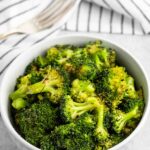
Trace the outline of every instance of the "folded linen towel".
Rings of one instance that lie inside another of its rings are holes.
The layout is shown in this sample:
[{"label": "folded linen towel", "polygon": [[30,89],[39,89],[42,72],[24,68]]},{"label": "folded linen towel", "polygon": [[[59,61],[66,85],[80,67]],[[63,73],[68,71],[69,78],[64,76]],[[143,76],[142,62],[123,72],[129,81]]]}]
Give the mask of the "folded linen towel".
[{"label": "folded linen towel", "polygon": [[[79,7],[77,12],[73,14],[75,15],[69,20],[65,29],[76,31],[89,31],[109,33],[114,33],[135,34],[142,34],[150,32],[150,0],[125,0],[127,1],[121,0],[85,0],[91,3],[84,2],[83,0]],[[42,0],[44,1],[38,0],[35,1],[31,0],[6,0],[4,1],[0,1],[0,33],[4,33],[11,29],[16,27],[20,25],[30,19],[34,17],[38,14],[49,5],[51,4],[52,0]],[[94,3],[98,5],[94,5]]]},{"label": "folded linen towel", "polygon": [[[148,8],[149,8],[149,1],[143,0],[126,0],[127,1],[121,0],[87,0],[91,2],[82,1],[78,8],[71,18],[63,28],[64,30],[75,31],[90,32],[107,33],[130,34],[138,34],[142,35],[149,32],[149,23],[146,18],[149,18],[150,16]],[[42,0],[42,4],[40,0],[33,1],[31,0],[14,0],[12,1],[8,0],[0,1],[0,32],[5,31],[9,28],[17,26],[26,21],[30,18],[35,16],[41,11],[49,5],[51,1],[50,0]],[[53,33],[48,29],[41,32],[35,34],[27,35],[29,34],[19,35],[15,35],[8,38],[4,40],[0,40],[0,75],[2,74],[16,57],[25,50],[24,47],[29,47],[45,40]],[[137,11],[130,11],[133,9],[127,4],[131,4],[132,1],[132,6],[134,3],[134,9]],[[127,10],[134,16],[132,17],[126,12]],[[94,4],[98,2],[98,5]],[[140,22],[142,25],[141,27]],[[139,4],[142,3],[142,5]],[[44,5],[43,2],[44,1]]]}]

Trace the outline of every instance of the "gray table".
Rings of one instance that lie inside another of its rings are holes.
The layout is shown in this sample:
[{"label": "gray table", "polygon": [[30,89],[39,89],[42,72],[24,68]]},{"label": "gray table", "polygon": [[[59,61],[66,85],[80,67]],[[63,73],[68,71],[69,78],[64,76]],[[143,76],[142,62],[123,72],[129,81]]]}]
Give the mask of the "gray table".
[{"label": "gray table", "polygon": [[[95,35],[107,38],[119,43],[122,46],[126,47],[141,63],[144,67],[148,74],[150,80],[150,36],[143,36],[145,37],[139,36],[131,36],[113,35],[99,34],[95,34]],[[124,147],[119,150],[150,150],[150,116],[148,120],[145,125],[145,126],[137,136],[129,143]],[[0,150],[19,150],[12,141],[7,131],[2,122],[2,120],[0,117]]]}]

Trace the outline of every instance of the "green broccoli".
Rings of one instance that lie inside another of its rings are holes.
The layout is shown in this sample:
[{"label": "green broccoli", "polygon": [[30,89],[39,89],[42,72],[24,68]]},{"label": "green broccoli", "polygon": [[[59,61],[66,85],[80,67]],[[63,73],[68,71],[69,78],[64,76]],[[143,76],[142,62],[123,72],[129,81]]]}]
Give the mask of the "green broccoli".
[{"label": "green broccoli", "polygon": [[52,68],[48,68],[47,72],[47,76],[41,81],[29,86],[27,91],[26,94],[34,94],[41,93],[45,92],[49,94],[49,98],[51,102],[56,103],[58,103],[60,99],[67,91],[64,90],[66,90],[65,83],[66,82],[64,78],[59,72],[58,70]]},{"label": "green broccoli", "polygon": [[39,68],[43,68],[49,65],[48,59],[43,56],[38,56],[36,60],[35,59],[35,63]]},{"label": "green broccoli", "polygon": [[133,78],[127,74],[124,67],[121,67],[117,66],[112,68],[106,69],[100,74],[97,80],[97,89],[96,89],[98,94],[105,100],[105,102],[112,105],[112,107],[116,108],[121,102],[121,101],[123,98],[129,96],[127,97],[133,98],[137,97],[137,94],[135,89],[134,86]]},{"label": "green broccoli", "polygon": [[89,111],[91,111],[96,108],[99,102],[98,102],[96,98],[92,97],[87,98],[85,102],[81,103],[80,103],[73,101],[73,99],[68,95],[66,96],[65,96],[63,101],[62,102],[60,107],[61,109],[61,113],[64,121],[67,122],[71,122],[78,117],[83,114]]},{"label": "green broccoli", "polygon": [[93,130],[95,129],[96,123],[96,119],[98,118],[94,117],[96,116],[87,112],[85,113],[77,118],[78,119],[74,120],[74,122],[78,128],[80,128],[81,131],[86,129],[86,131],[84,132],[90,133],[93,137]]},{"label": "green broccoli", "polygon": [[94,80],[96,76],[97,72],[93,63],[89,63],[85,64],[81,65],[82,66],[78,69],[76,75],[77,73],[77,78],[83,80]]},{"label": "green broccoli", "polygon": [[82,80],[76,79],[72,82],[71,93],[72,97],[76,100],[74,101],[80,102],[84,102],[88,97],[92,97],[96,96],[95,91],[95,87],[93,83],[88,80]]},{"label": "green broccoli", "polygon": [[108,110],[108,109],[103,102],[99,100],[99,104],[98,104],[96,109],[97,123],[94,133],[94,135],[99,143],[103,143],[104,141],[108,139],[109,135],[109,134],[105,126],[105,121],[106,113]]},{"label": "green broccoli", "polygon": [[20,98],[16,99],[12,102],[13,109],[14,108],[18,110],[22,109],[22,108],[26,107],[27,103],[24,99]]},{"label": "green broccoli", "polygon": [[64,125],[61,125],[57,127],[52,131],[50,135],[45,136],[41,141],[41,150],[54,150],[58,149],[75,150],[93,150],[95,146],[94,139],[93,141],[92,134],[92,130],[93,132],[95,121],[94,123],[93,116],[86,114],[81,117],[81,118],[79,117],[76,123],[72,123]]},{"label": "green broccoli", "polygon": [[141,119],[144,111],[144,98],[142,89],[137,89],[134,82],[134,78],[130,75],[129,75],[124,66],[118,66],[116,59],[116,54],[115,50],[105,47],[101,41],[95,41],[80,46],[64,45],[57,45],[50,48],[46,54],[39,56],[30,63],[25,70],[24,75],[18,78],[14,91],[10,94],[12,118],[13,118],[16,129],[25,140],[42,150],[107,150],[119,143],[132,133],[137,126]]},{"label": "green broccoli", "polygon": [[90,61],[88,58],[90,58],[88,56],[88,52],[87,54],[86,50],[83,50],[85,49],[78,47],[80,48],[75,48],[77,49],[73,52],[75,53],[73,54],[71,59],[70,60],[70,61],[74,66],[78,68],[79,67],[84,64]]},{"label": "green broccoli", "polygon": [[84,46],[84,49],[90,54],[94,54],[99,51],[100,51],[100,50],[102,46],[102,42],[97,40],[98,41],[92,42],[90,42]]},{"label": "green broccoli", "polygon": [[124,110],[123,111],[118,109],[114,109],[113,111],[112,120],[113,124],[113,128],[116,133],[119,133],[125,128],[126,124],[134,119],[138,120],[138,122],[141,118],[143,113],[144,106],[144,102],[143,100],[135,99],[130,99],[126,100],[122,105],[124,106],[120,107]]},{"label": "green broccoli", "polygon": [[63,66],[67,72],[68,71],[70,73],[75,74],[79,72],[77,71],[79,67],[80,69],[80,67],[85,64],[89,64],[89,60],[91,62],[89,58],[88,60],[88,55],[86,51],[85,51],[81,48],[76,48],[73,53],[69,59],[66,59],[69,61],[66,61],[63,65]]},{"label": "green broccoli", "polygon": [[59,56],[59,52],[60,52],[58,48],[56,47],[52,47],[47,51],[46,56],[46,58],[50,63],[55,62],[55,59],[56,61]]},{"label": "green broccoli", "polygon": [[95,41],[97,42],[90,43],[87,45],[85,49],[86,49],[88,53],[92,56],[93,61],[94,61],[96,66],[99,71],[101,71],[105,68],[110,67],[114,67],[115,65],[116,58],[116,54],[114,50],[111,50],[107,48],[102,47],[102,45],[101,41]]},{"label": "green broccoli", "polygon": [[60,70],[53,68],[49,66],[44,70],[46,70],[46,74],[43,80],[34,84],[30,85],[24,84],[24,86],[19,88],[15,91],[12,94],[11,92],[10,98],[14,100],[15,99],[19,98],[23,98],[27,95],[42,93],[48,93],[49,98],[51,102],[56,103],[58,103],[61,97],[66,93],[67,93],[67,86],[68,82],[67,73],[66,75],[64,71],[62,76],[62,72],[61,74]]},{"label": "green broccoli", "polygon": [[52,130],[59,122],[57,121],[58,119],[58,110],[52,106],[50,102],[48,100],[44,100],[37,103],[32,104],[29,108],[23,109],[17,112],[15,118],[16,123],[20,133],[27,141],[36,146],[38,146],[40,142],[40,139],[46,134],[48,130]]},{"label": "green broccoli", "polygon": [[109,137],[110,138],[101,143],[97,143],[95,147],[95,150],[107,150],[112,147],[119,143],[124,139],[124,135],[122,134],[113,134]]},{"label": "green broccoli", "polygon": [[22,98],[25,97],[26,94],[25,94],[27,90],[29,85],[31,84],[30,80],[31,76],[31,74],[28,74],[28,75],[21,77],[20,77],[18,82],[19,82],[16,87],[17,89],[17,90],[11,93],[10,96],[11,99],[14,100],[18,98]]},{"label": "green broccoli", "polygon": [[66,65],[67,61],[73,56],[74,52],[73,50],[74,48],[67,45],[63,45],[65,46],[59,46],[53,47],[49,49],[46,55],[46,57],[51,64],[64,65]]}]

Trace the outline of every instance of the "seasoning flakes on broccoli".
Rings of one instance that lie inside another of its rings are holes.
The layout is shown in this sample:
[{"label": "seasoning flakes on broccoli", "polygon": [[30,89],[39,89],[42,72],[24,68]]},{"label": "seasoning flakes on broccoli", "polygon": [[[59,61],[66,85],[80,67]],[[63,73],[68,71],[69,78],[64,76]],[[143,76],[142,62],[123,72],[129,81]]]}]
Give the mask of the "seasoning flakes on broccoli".
[{"label": "seasoning flakes on broccoli", "polygon": [[10,95],[10,99],[12,103],[12,113],[16,127],[16,129],[25,140],[42,150],[106,150],[121,142],[134,131],[142,116],[144,108],[143,90],[135,88],[134,78],[127,72],[125,67],[121,66],[116,63],[116,51],[105,47],[101,41],[94,41],[81,46],[65,45],[57,45],[50,48],[44,56],[39,56],[31,63],[27,67],[24,74],[18,78],[14,91]]}]

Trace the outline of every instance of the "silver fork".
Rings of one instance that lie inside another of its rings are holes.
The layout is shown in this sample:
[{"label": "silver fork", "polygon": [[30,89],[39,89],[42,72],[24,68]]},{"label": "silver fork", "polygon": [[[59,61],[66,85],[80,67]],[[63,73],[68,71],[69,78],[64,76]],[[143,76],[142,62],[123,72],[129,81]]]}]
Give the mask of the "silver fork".
[{"label": "silver fork", "polygon": [[34,18],[21,25],[16,28],[9,31],[5,34],[0,34],[0,39],[4,39],[11,35],[16,34],[33,33],[44,29],[53,27],[53,25],[57,23],[72,7],[75,3],[76,1],[80,1],[78,0],[53,0],[49,6],[42,12]]}]

